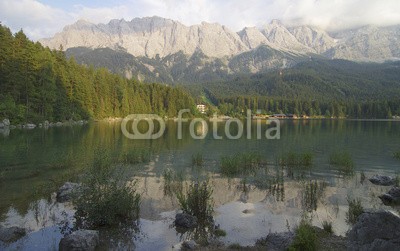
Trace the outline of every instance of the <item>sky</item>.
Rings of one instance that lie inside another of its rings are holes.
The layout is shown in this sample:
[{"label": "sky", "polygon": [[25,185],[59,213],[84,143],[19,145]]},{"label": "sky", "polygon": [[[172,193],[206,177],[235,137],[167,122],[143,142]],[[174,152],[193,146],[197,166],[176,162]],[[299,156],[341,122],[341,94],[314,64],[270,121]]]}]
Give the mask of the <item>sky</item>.
[{"label": "sky", "polygon": [[314,25],[331,31],[352,28],[367,25],[374,25],[383,26],[400,24],[400,0],[394,0],[115,0],[111,1],[99,0],[0,0],[0,22],[9,27],[15,32],[21,29],[33,40],[46,37],[50,37],[67,25],[82,19],[95,23],[107,23],[112,19],[121,19],[130,20],[137,17],[159,16],[179,21],[186,25],[198,24],[204,21],[212,23],[216,22],[226,26],[234,31],[238,31],[245,27],[261,26],[269,22],[273,19],[278,19],[284,22]]}]

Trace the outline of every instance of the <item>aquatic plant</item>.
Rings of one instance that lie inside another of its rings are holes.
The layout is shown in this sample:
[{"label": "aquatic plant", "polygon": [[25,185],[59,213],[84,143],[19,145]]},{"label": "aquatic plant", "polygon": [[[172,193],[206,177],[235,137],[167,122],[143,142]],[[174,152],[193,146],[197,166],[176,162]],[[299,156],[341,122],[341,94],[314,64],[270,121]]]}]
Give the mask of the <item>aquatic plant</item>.
[{"label": "aquatic plant", "polygon": [[244,248],[238,243],[233,243],[229,245],[228,248],[229,250],[233,250],[231,249],[236,250],[243,250]]},{"label": "aquatic plant", "polygon": [[363,213],[364,213],[364,209],[361,204],[361,200],[358,198],[354,199],[348,198],[347,199],[349,206],[348,212],[346,212],[346,221],[347,223],[352,225],[356,223],[358,217]]},{"label": "aquatic plant", "polygon": [[318,201],[321,197],[327,185],[324,181],[319,181],[321,182],[315,181],[310,181],[305,183],[303,196],[302,199],[303,208],[307,211],[309,212],[317,210]]},{"label": "aquatic plant", "polygon": [[330,155],[329,159],[329,163],[334,166],[337,167],[339,172],[344,175],[350,175],[354,174],[354,162],[350,153],[343,151],[339,151],[341,152],[335,152]]},{"label": "aquatic plant", "polygon": [[149,162],[151,158],[151,151],[148,149],[134,149],[122,155],[122,162],[126,164],[136,164]]},{"label": "aquatic plant", "polygon": [[204,159],[202,154],[200,153],[196,153],[198,154],[193,154],[192,157],[192,164],[193,166],[197,166],[199,167],[203,165]]},{"label": "aquatic plant", "polygon": [[212,220],[213,206],[213,202],[212,195],[213,191],[211,186],[209,185],[208,181],[204,181],[200,183],[198,182],[192,182],[186,190],[186,192],[178,191],[176,194],[180,207],[183,212],[197,217],[199,224],[204,225],[208,223]]},{"label": "aquatic plant", "polygon": [[310,152],[298,153],[290,151],[282,155],[278,160],[279,165],[282,166],[306,168],[311,167],[313,164],[313,159],[314,157],[312,153]]},{"label": "aquatic plant", "polygon": [[141,198],[140,194],[135,191],[136,183],[134,182],[129,185],[123,181],[123,173],[118,170],[115,166],[109,163],[110,159],[108,155],[96,154],[96,158],[83,179],[81,188],[78,195],[74,200],[76,211],[75,215],[77,228],[96,228],[104,226],[116,226],[122,223],[128,224],[133,221],[139,219],[140,202]]},{"label": "aquatic plant", "polygon": [[393,153],[393,157],[396,159],[400,160],[400,151],[397,151]]},{"label": "aquatic plant", "polygon": [[166,168],[163,173],[164,183],[164,195],[171,196],[175,193],[179,191],[182,191],[183,187],[183,182],[185,178],[183,172],[179,172],[175,173],[174,171],[169,168]]},{"label": "aquatic plant", "polygon": [[215,236],[219,237],[223,237],[227,235],[225,230],[218,228],[214,230],[214,232]]},{"label": "aquatic plant", "polygon": [[322,226],[324,230],[324,231],[330,234],[333,234],[333,229],[332,222],[324,221],[322,222]]},{"label": "aquatic plant", "polygon": [[222,174],[229,176],[232,176],[240,174],[247,173],[251,171],[253,171],[260,166],[261,162],[261,157],[259,154],[255,153],[241,153],[236,155],[228,156],[222,156],[221,159],[220,169]]},{"label": "aquatic plant", "polygon": [[360,175],[360,183],[363,184],[366,178],[366,176],[363,170]]}]

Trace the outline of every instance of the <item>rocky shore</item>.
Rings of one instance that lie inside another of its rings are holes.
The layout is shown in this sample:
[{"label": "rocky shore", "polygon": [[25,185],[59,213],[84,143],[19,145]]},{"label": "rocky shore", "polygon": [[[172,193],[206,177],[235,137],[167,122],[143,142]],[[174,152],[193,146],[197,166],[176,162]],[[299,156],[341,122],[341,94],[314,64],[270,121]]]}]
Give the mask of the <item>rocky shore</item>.
[{"label": "rocky shore", "polygon": [[28,123],[12,124],[9,119],[3,119],[0,123],[0,134],[2,134],[6,136],[10,134],[10,130],[17,129],[26,129],[28,130],[38,128],[45,128],[45,129],[53,127],[73,126],[78,125],[83,125],[88,123],[88,121],[87,120],[83,120],[75,121],[71,120],[62,122],[51,122],[47,121],[47,120],[41,123],[36,124],[32,123]]}]

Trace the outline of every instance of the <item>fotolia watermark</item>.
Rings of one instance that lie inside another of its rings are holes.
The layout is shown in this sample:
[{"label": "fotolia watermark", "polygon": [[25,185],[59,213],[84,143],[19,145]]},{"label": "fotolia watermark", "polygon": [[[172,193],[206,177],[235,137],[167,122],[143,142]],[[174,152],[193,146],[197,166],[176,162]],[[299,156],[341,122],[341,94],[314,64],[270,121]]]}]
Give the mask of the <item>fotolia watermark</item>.
[{"label": "fotolia watermark", "polygon": [[[246,123],[246,139],[252,139],[252,123],[256,120],[256,139],[262,139],[263,137],[267,139],[280,139],[280,121],[275,118],[270,118],[263,120],[261,118],[252,119],[252,114],[251,110],[247,110],[247,115],[245,121],[235,118],[229,118],[225,120],[224,133],[227,139],[238,139],[243,137],[244,129],[244,123]],[[157,139],[163,136],[166,128],[164,119],[157,115],[153,114],[131,114],[123,119],[121,125],[121,130],[126,137],[130,139]],[[206,120],[202,118],[186,119],[183,118],[183,114],[191,112],[189,109],[184,109],[179,111],[178,118],[174,120],[177,124],[177,139],[183,139],[183,123],[189,123],[189,130],[190,136],[194,139],[203,139],[208,135],[209,129],[209,125]],[[222,120],[215,114],[210,120],[212,129],[212,135],[214,139],[223,139],[223,136],[218,134],[218,123]],[[147,123],[147,131],[144,132],[140,131],[138,127],[140,122],[144,122]],[[268,127],[263,129],[266,131],[262,133],[262,122],[264,121]],[[196,125],[201,125],[201,129],[196,131],[195,129]],[[131,121],[131,132],[126,128]],[[231,133],[233,125],[236,125],[235,129],[235,133]],[[158,123],[156,134],[154,131],[156,127],[155,124],[156,120]]]}]

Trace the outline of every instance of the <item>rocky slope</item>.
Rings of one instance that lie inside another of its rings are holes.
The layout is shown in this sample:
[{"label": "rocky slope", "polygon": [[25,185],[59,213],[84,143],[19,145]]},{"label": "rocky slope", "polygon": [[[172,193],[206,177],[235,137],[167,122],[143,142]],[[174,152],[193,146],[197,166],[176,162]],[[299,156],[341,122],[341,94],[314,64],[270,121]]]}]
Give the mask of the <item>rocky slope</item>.
[{"label": "rocky slope", "polygon": [[163,57],[179,52],[190,55],[199,50],[207,56],[216,58],[231,57],[255,49],[261,45],[270,47],[274,49],[304,54],[311,53],[321,54],[329,58],[339,58],[351,60],[372,61],[379,61],[400,58],[400,26],[380,27],[368,26],[351,30],[329,33],[317,27],[305,26],[286,26],[277,19],[261,28],[246,28],[236,33],[224,26],[216,23],[211,24],[204,22],[199,25],[186,26],[177,21],[158,17],[147,17],[145,18],[136,18],[130,21],[120,20],[112,20],[107,24],[94,24],[81,20],[64,28],[62,32],[58,33],[52,38],[40,40],[41,44],[58,49],[61,44],[64,49],[78,47],[124,49],[130,54],[137,57],[143,56],[148,58]]}]

